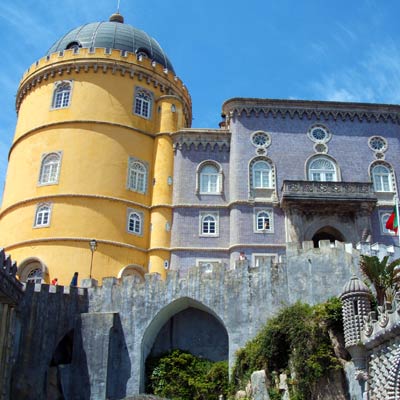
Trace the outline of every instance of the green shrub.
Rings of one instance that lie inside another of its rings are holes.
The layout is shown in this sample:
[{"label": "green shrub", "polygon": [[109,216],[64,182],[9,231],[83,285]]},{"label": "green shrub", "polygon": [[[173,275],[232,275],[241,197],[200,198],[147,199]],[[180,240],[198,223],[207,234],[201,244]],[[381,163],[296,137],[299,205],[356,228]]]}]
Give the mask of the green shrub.
[{"label": "green shrub", "polygon": [[[272,381],[273,373],[277,374],[290,369],[295,372],[296,381],[290,382],[290,390],[293,398],[300,400],[308,399],[316,382],[331,369],[340,368],[340,364],[334,354],[327,329],[342,330],[341,302],[337,299],[332,299],[325,303],[312,307],[306,304],[298,303],[284,309],[275,317],[269,320],[265,326],[254,339],[247,343],[245,347],[237,352],[236,363],[233,372],[234,391],[244,387],[249,379],[252,372],[265,368],[268,377]],[[271,388],[271,396],[275,395],[274,388]]]},{"label": "green shrub", "polygon": [[147,387],[146,391],[153,394],[175,400],[217,400],[219,395],[223,394],[226,399],[228,389],[228,363],[224,361],[222,362],[214,362],[197,357],[187,352],[179,350],[175,350],[159,358],[148,359],[146,364]]}]

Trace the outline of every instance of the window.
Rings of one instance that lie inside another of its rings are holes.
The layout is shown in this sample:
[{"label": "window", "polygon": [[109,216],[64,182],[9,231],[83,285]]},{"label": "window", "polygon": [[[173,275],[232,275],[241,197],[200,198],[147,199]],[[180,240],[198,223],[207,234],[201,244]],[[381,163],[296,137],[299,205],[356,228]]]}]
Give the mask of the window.
[{"label": "window", "polygon": [[372,178],[375,192],[392,192],[392,177],[391,170],[386,166],[382,164],[378,164],[372,167]]},{"label": "window", "polygon": [[278,258],[278,254],[274,253],[253,253],[252,256],[252,266],[256,268],[266,265],[269,266],[274,263],[277,263]]},{"label": "window", "polygon": [[152,95],[150,92],[142,88],[136,88],[135,98],[134,105],[134,113],[145,118],[150,118],[151,113]]},{"label": "window", "polygon": [[145,193],[147,188],[147,168],[143,163],[132,157],[129,158],[128,182],[128,189],[141,193]]},{"label": "window", "polygon": [[256,147],[266,148],[267,147],[271,144],[271,138],[269,134],[265,132],[261,131],[257,131],[252,134],[251,139],[252,144]]},{"label": "window", "polygon": [[61,159],[61,153],[50,153],[48,154],[44,154],[42,157],[39,180],[39,184],[42,185],[54,184],[58,183],[59,172]]},{"label": "window", "polygon": [[257,233],[269,233],[273,232],[273,227],[272,210],[270,209],[255,209],[255,213],[254,230]]},{"label": "window", "polygon": [[45,227],[50,225],[51,208],[51,204],[39,204],[36,211],[35,218],[34,226],[37,227]]},{"label": "window", "polygon": [[253,183],[253,188],[258,189],[270,188],[272,187],[271,182],[271,168],[269,164],[265,161],[257,161],[252,165]]},{"label": "window", "polygon": [[140,212],[132,210],[128,210],[128,214],[127,229],[129,233],[132,233],[136,235],[142,235],[143,225],[143,214]]},{"label": "window", "polygon": [[337,173],[335,164],[329,159],[325,157],[314,158],[309,164],[308,173],[310,181],[321,181],[326,182],[333,181],[337,181]]},{"label": "window", "polygon": [[384,152],[386,151],[388,146],[387,143],[386,139],[380,136],[372,136],[374,137],[370,137],[368,141],[368,144],[371,149],[376,152]]},{"label": "window", "polygon": [[216,162],[211,160],[207,160],[199,164],[197,168],[196,193],[205,194],[222,194],[222,183],[223,179],[222,170],[221,166]]},{"label": "window", "polygon": [[220,194],[219,173],[217,168],[215,165],[207,164],[202,167],[200,171],[200,193],[207,194]]},{"label": "window", "polygon": [[43,278],[42,268],[36,268],[34,269],[32,269],[28,274],[26,279],[26,283],[32,282],[35,283],[41,283]]},{"label": "window", "polygon": [[61,82],[56,82],[55,84],[55,88],[53,96],[52,108],[55,109],[64,108],[68,107],[70,103],[71,93],[72,86],[70,81],[63,81]]},{"label": "window", "polygon": [[316,143],[327,143],[331,138],[331,134],[330,132],[325,126],[321,125],[314,125],[308,130],[307,134],[310,140],[311,140]]},{"label": "window", "polygon": [[200,236],[211,236],[215,237],[219,235],[218,218],[218,213],[216,212],[200,212]]}]

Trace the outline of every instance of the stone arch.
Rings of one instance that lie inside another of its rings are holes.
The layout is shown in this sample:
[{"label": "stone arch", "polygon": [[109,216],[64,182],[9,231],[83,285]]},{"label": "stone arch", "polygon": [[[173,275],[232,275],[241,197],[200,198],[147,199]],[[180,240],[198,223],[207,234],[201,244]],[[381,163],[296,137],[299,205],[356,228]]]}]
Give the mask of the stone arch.
[{"label": "stone arch", "polygon": [[324,226],[316,232],[314,234],[312,238],[312,239],[314,243],[314,247],[317,248],[319,247],[318,242],[321,240],[329,240],[332,244],[336,241],[345,242],[345,240],[341,232],[337,229],[331,226]]},{"label": "stone arch", "polygon": [[160,310],[151,321],[145,330],[142,337],[141,350],[141,364],[140,391],[143,393],[145,381],[145,363],[147,358],[151,352],[154,344],[160,331],[164,328],[170,319],[182,312],[186,310],[194,309],[205,313],[220,324],[221,330],[224,332],[227,346],[226,351],[226,360],[229,356],[229,338],[225,323],[214,311],[202,303],[189,297],[183,297],[178,299],[177,299],[167,305]]},{"label": "stone arch", "polygon": [[21,262],[18,268],[17,274],[22,282],[26,282],[30,273],[35,270],[41,270],[42,278],[42,282],[49,283],[49,273],[47,267],[42,260],[36,257],[29,257]]},{"label": "stone arch", "polygon": [[333,216],[328,216],[320,218],[315,218],[313,222],[306,226],[304,232],[302,240],[308,241],[313,240],[313,237],[319,232],[324,232],[324,229],[327,233],[331,232],[335,237],[334,232],[337,236],[338,240],[346,243],[355,242],[357,241],[353,226],[346,223],[341,223],[337,217]]},{"label": "stone arch", "polygon": [[139,265],[134,264],[130,264],[121,269],[118,274],[118,278],[120,279],[126,276],[134,275],[139,277],[141,282],[144,282],[144,279],[145,271],[143,267]]},{"label": "stone arch", "polygon": [[390,368],[387,385],[388,387],[387,392],[388,400],[395,400],[400,398],[400,346],[395,352],[393,356],[394,361],[392,367]]}]

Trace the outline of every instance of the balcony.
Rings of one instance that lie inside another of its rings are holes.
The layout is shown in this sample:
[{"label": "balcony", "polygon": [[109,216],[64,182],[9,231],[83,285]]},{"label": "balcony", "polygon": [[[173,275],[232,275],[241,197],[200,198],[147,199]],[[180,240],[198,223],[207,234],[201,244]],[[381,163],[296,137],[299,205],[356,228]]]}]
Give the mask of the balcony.
[{"label": "balcony", "polygon": [[377,197],[372,183],[362,182],[332,182],[310,181],[304,181],[284,180],[282,190],[282,198],[281,203],[283,208],[295,204],[300,207],[324,206],[325,207],[339,206],[348,210],[355,210],[361,207],[372,210],[375,206],[377,202]]}]

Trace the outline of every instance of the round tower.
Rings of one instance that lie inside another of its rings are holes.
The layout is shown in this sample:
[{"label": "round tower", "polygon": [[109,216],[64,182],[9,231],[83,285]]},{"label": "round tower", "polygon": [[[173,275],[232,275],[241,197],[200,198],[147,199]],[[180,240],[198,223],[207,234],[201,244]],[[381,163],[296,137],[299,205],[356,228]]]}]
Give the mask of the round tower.
[{"label": "round tower", "polygon": [[[31,66],[22,78],[17,92],[16,105],[18,117],[14,140],[9,153],[9,163],[0,218],[0,242],[19,264],[20,280],[50,280],[57,277],[59,284],[69,284],[74,272],[79,272],[79,279],[91,276],[96,279],[132,273],[157,272],[164,275],[169,259],[173,173],[173,154],[170,133],[191,125],[191,104],[190,95],[181,81],[176,77],[172,64],[158,43],[144,32],[126,24],[121,14],[113,14],[108,22],[91,23],[74,29],[56,41],[44,57]],[[95,238],[95,246],[89,244]]]}]

